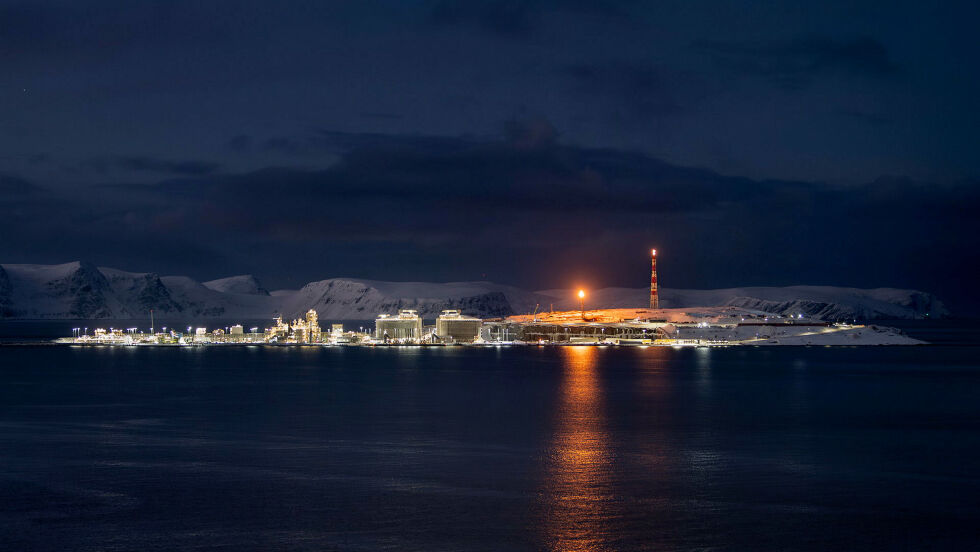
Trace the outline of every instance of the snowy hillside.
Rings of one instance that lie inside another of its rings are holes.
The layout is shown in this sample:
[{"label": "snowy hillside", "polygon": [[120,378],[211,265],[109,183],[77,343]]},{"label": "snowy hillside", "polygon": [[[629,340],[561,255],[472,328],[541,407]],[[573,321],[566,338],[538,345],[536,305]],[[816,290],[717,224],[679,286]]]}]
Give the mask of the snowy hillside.
[{"label": "snowy hillside", "polygon": [[251,275],[239,275],[210,281],[202,283],[204,286],[217,292],[269,296],[269,291],[262,287],[257,278]]},{"label": "snowy hillside", "polygon": [[160,314],[177,313],[182,311],[182,307],[172,299],[168,289],[163,283],[158,275],[151,273],[131,273],[108,268],[97,269],[109,281],[110,293],[106,293],[106,301],[107,305],[113,313],[119,313],[120,318],[141,317],[151,309]]},{"label": "snowy hillside", "polygon": [[424,283],[420,282],[390,282],[350,279],[329,279],[308,284],[293,294],[280,296],[285,299],[282,308],[285,315],[294,316],[312,308],[318,311],[320,317],[327,319],[372,319],[379,313],[395,313],[400,309],[416,309],[423,317],[433,318],[446,309],[459,309],[468,314],[483,317],[497,317],[533,310],[535,304],[547,298],[513,287],[484,282]]},{"label": "snowy hillside", "polygon": [[240,293],[233,293],[218,291],[185,276],[166,276],[161,279],[170,292],[172,297],[181,305],[184,314],[199,318],[271,318],[280,311],[280,300],[269,295]]},{"label": "snowy hillside", "polygon": [[[160,317],[179,314],[182,318],[266,319],[278,314],[291,319],[313,307],[324,320],[372,320],[378,313],[395,313],[400,309],[416,309],[427,319],[432,319],[445,309],[459,309],[468,315],[490,318],[550,309],[578,309],[578,305],[570,290],[529,291],[489,282],[424,283],[420,282],[390,282],[343,278],[314,281],[298,290],[266,291],[252,275],[241,275],[202,283],[184,276],[161,276],[151,273],[136,273],[96,266],[83,261],[56,265],[0,264],[0,318],[145,318],[151,308]],[[942,304],[929,293],[885,288],[868,290],[849,288],[798,286],[781,288],[756,287],[715,290],[662,290],[662,307],[681,308],[729,305],[753,310],[831,320],[858,319],[938,317],[948,314]],[[586,305],[592,308],[618,308],[641,307],[648,303],[647,289],[608,288],[590,292]]]},{"label": "snowy hillside", "polygon": [[[756,287],[702,290],[661,289],[661,306],[665,308],[683,308],[727,305],[785,315],[802,314],[807,317],[828,320],[842,320],[905,319],[948,316],[949,312],[938,299],[931,294],[919,291],[888,288],[863,289],[823,286],[792,286],[788,287]],[[588,304],[601,308],[623,308],[649,305],[649,290],[645,288],[606,288],[589,293]],[[571,309],[578,308],[572,290],[548,290],[539,293],[554,297],[556,308]]]},{"label": "snowy hillside", "polygon": [[316,309],[324,320],[372,319],[380,313],[396,313],[400,309],[416,309],[427,318],[434,318],[441,310],[455,308],[474,316],[495,317],[530,311],[549,298],[513,287],[484,282],[431,283],[413,282],[387,282],[353,279],[332,279],[313,282],[298,290],[266,291],[252,275],[241,275],[202,283],[184,276],[161,276],[151,273],[133,273],[110,268],[98,268],[88,262],[74,262],[61,265],[0,265],[0,318],[145,318],[151,308],[160,317],[178,314],[182,317],[209,318],[270,319],[277,314],[290,318],[299,316],[310,308]]},{"label": "snowy hillside", "polygon": [[74,262],[58,265],[3,265],[9,287],[7,303],[8,317],[31,318],[103,318],[114,314],[105,297],[112,292],[109,281],[93,264],[81,262]]}]

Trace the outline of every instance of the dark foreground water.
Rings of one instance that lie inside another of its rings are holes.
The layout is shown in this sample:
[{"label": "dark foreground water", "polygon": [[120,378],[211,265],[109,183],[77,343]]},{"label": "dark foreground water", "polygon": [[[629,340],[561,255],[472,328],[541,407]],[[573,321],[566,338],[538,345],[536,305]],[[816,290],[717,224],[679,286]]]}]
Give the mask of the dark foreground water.
[{"label": "dark foreground water", "polygon": [[0,346],[0,550],[673,550],[678,549],[803,550],[967,550],[980,548],[980,371],[976,347],[840,348],[621,349],[584,347],[542,348],[94,348]]}]

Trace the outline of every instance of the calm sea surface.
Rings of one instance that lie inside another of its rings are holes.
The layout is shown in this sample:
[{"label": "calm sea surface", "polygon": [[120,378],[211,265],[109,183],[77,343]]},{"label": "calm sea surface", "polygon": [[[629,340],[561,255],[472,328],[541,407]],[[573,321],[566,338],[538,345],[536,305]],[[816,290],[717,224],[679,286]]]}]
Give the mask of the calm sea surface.
[{"label": "calm sea surface", "polygon": [[9,344],[0,346],[0,550],[771,550],[975,550],[980,548],[980,347],[961,345],[900,348],[743,348],[709,349],[557,347],[551,348],[318,348],[314,347],[102,348]]}]

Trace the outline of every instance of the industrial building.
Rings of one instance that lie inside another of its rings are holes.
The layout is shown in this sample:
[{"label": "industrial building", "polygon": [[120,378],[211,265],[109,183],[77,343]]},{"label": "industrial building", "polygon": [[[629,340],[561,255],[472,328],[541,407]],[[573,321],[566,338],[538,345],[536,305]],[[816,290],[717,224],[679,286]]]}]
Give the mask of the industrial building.
[{"label": "industrial building", "polygon": [[469,343],[474,341],[480,337],[480,331],[482,324],[482,319],[462,315],[459,310],[444,310],[436,320],[435,336],[440,341],[448,343]]},{"label": "industrial building", "polygon": [[497,321],[487,322],[482,325],[480,332],[481,338],[484,342],[491,343],[509,343],[521,341],[524,327],[522,323],[502,321]]},{"label": "industrial building", "polygon": [[505,321],[501,322],[488,322],[482,326],[481,335],[484,341],[491,342],[597,343],[624,344],[650,344],[659,339],[668,338],[663,328],[664,324],[645,322],[631,322],[627,321],[603,323],[595,322],[568,322],[564,323],[546,322],[523,322],[517,323]]},{"label": "industrial building", "polygon": [[318,322],[318,313],[311,308],[306,314],[304,319],[297,319],[292,322],[291,326],[294,340],[299,343],[317,343],[321,341],[321,329]]},{"label": "industrial building", "polygon": [[659,309],[660,305],[658,285],[657,266],[657,249],[651,249],[651,265],[652,267],[651,272],[650,295],[650,309]]},{"label": "industrial building", "polygon": [[416,310],[403,309],[399,311],[398,316],[391,316],[387,314],[382,314],[375,320],[376,336],[377,339],[387,341],[391,340],[404,341],[417,341],[421,339],[422,335],[422,320]]},{"label": "industrial building", "polygon": [[311,308],[305,315],[304,319],[294,319],[291,324],[283,323],[281,315],[275,318],[275,326],[265,329],[265,339],[268,341],[287,341],[299,343],[317,343],[321,341],[321,329],[318,322],[318,313]]},{"label": "industrial building", "polygon": [[275,324],[271,327],[265,329],[265,339],[268,341],[276,341],[285,339],[289,333],[289,325],[282,322],[282,316],[278,316],[274,318]]},{"label": "industrial building", "polygon": [[97,328],[92,336],[76,327],[74,337],[61,342],[102,345],[167,344],[181,345],[247,343],[350,345],[373,345],[384,344],[417,346],[455,344],[600,345],[721,346],[775,344],[800,345],[823,344],[915,344],[919,342],[887,328],[834,324],[819,320],[803,319],[802,314],[787,317],[733,306],[662,309],[659,294],[657,268],[657,249],[651,251],[650,308],[618,308],[585,310],[585,290],[579,290],[579,310],[539,312],[485,320],[463,315],[459,309],[443,310],[433,326],[425,326],[417,310],[400,309],[397,315],[381,314],[376,320],[373,340],[368,330],[345,332],[342,324],[333,324],[328,334],[321,334],[317,312],[312,309],[287,325],[280,316],[262,335],[254,327],[248,335],[241,324],[209,331],[203,327],[188,327],[186,334],[171,332],[143,334],[131,327],[126,334],[122,330]]}]

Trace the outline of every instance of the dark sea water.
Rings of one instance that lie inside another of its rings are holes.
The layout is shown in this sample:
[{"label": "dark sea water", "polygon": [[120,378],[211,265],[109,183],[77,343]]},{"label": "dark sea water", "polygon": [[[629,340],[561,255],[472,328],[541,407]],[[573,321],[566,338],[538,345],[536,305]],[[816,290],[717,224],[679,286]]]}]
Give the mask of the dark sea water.
[{"label": "dark sea water", "polygon": [[92,347],[0,345],[0,550],[869,550],[977,550],[980,543],[980,348],[969,346],[834,348],[783,347],[707,349],[564,347],[542,348]]}]

